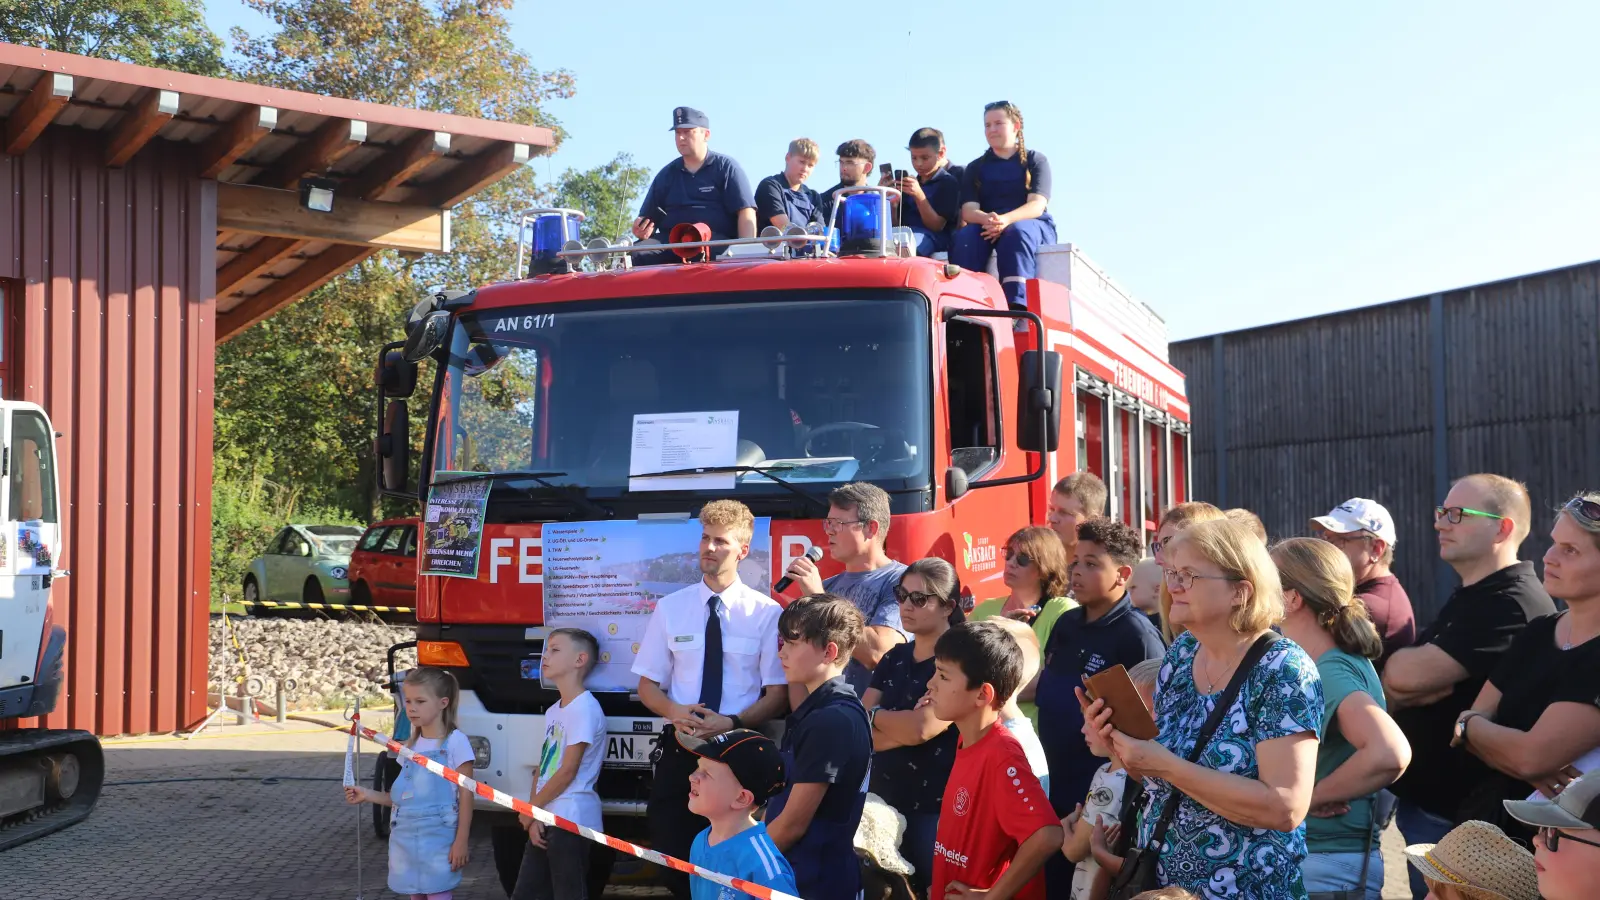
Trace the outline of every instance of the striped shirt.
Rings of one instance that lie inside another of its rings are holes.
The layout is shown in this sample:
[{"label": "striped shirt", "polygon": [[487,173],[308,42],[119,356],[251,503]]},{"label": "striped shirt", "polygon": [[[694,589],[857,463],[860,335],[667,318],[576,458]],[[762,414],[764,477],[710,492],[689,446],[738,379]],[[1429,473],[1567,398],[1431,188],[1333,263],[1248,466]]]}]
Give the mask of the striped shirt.
[{"label": "striped shirt", "polygon": [[[743,879],[793,896],[797,891],[793,872],[788,862],[769,837],[764,823],[757,824],[713,846],[710,841],[710,828],[703,830],[693,841],[690,856],[691,863],[718,873]],[[744,900],[748,897],[743,892],[691,875],[691,900]]]}]

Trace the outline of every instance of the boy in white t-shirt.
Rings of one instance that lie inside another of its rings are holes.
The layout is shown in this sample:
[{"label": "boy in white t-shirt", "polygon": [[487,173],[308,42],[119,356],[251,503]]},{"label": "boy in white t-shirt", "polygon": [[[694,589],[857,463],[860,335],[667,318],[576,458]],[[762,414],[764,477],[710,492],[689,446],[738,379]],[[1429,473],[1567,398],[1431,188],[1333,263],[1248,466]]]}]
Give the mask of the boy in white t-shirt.
[{"label": "boy in white t-shirt", "polygon": [[[544,642],[540,673],[560,690],[560,703],[550,706],[544,714],[545,732],[531,805],[598,831],[602,827],[601,804],[595,786],[602,765],[607,739],[607,721],[598,700],[584,688],[584,679],[600,658],[595,637],[583,629],[561,628],[550,631]],[[581,836],[519,816],[520,823],[528,829],[529,840],[511,900],[587,900],[589,894],[587,880],[592,843]]]},{"label": "boy in white t-shirt", "polygon": [[[1107,761],[1094,774],[1085,801],[1061,821],[1065,834],[1061,852],[1076,865],[1070,894],[1071,900],[1104,900],[1110,884],[1110,874],[1103,871],[1092,854],[1092,839],[1097,825],[1107,829],[1119,823],[1125,807],[1127,779],[1126,772]],[[1129,669],[1129,676],[1147,708],[1153,710],[1155,687],[1163,659],[1148,659]],[[1089,749],[1097,756],[1110,759],[1112,753],[1086,724],[1084,732]]]},{"label": "boy in white t-shirt", "polygon": [[1032,682],[1040,671],[1041,655],[1037,634],[1030,625],[1007,617],[998,616],[985,620],[995,623],[1012,635],[1022,652],[1024,668],[1019,688],[999,711],[999,722],[1009,730],[1023,748],[1030,767],[1047,795],[1049,790],[1049,768],[1044,750],[1031,721],[1021,709],[1017,701],[1023,687]]}]

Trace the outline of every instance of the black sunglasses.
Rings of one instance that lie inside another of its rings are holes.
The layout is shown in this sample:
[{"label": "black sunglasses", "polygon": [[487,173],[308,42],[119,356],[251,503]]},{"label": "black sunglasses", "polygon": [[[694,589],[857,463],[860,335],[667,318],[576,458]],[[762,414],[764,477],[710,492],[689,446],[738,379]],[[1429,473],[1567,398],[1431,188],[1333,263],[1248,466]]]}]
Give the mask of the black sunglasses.
[{"label": "black sunglasses", "polygon": [[1600,525],[1600,502],[1591,501],[1576,495],[1563,506],[1562,511],[1576,514],[1588,522]]},{"label": "black sunglasses", "polygon": [[1033,564],[1037,560],[1025,552],[1016,552],[1008,548],[1005,552],[1005,556],[1007,560],[1015,560],[1020,567],[1027,567]]},{"label": "black sunglasses", "polygon": [[1560,842],[1569,841],[1593,847],[1600,848],[1600,843],[1581,839],[1565,833],[1559,829],[1552,827],[1542,827],[1538,830],[1548,850],[1553,853],[1558,851]]},{"label": "black sunglasses", "polygon": [[987,103],[984,108],[985,112],[992,111],[998,109],[1009,109],[1013,107],[1010,101],[997,101],[995,102]]},{"label": "black sunglasses", "polygon": [[897,601],[903,603],[908,601],[916,608],[923,608],[931,602],[938,604],[945,602],[942,597],[936,594],[923,592],[910,592],[901,585],[895,585],[893,590]]}]

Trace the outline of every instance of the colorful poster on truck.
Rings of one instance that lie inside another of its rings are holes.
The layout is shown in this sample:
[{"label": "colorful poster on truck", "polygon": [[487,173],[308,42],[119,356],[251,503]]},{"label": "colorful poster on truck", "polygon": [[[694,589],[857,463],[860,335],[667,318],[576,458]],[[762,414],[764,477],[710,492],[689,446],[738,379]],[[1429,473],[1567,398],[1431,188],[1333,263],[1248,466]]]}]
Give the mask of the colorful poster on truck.
[{"label": "colorful poster on truck", "polygon": [[[589,631],[600,643],[600,660],[585,682],[591,691],[635,691],[639,680],[631,669],[649,617],[659,599],[701,580],[699,561],[700,522],[691,519],[544,524],[542,531],[542,558],[545,624],[548,628],[575,627]],[[770,518],[757,518],[750,553],[740,564],[739,575],[744,584],[770,594],[771,552]]]},{"label": "colorful poster on truck", "polygon": [[477,578],[487,499],[493,480],[470,472],[440,472],[430,490],[422,522],[421,574],[465,578]]}]

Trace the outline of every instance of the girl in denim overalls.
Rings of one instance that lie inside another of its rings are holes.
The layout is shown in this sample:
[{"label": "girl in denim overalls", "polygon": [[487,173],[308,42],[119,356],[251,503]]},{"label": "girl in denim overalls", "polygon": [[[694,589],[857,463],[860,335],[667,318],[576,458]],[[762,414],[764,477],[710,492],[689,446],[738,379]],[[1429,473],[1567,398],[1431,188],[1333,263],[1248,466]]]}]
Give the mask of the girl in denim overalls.
[{"label": "girl in denim overalls", "polygon": [[[349,803],[370,802],[394,807],[388,856],[390,889],[413,900],[449,900],[461,879],[460,870],[468,861],[468,838],[472,809],[472,794],[407,759],[388,794],[354,786],[345,788]],[[470,777],[473,771],[473,751],[465,734],[455,728],[455,712],[460,693],[454,677],[443,669],[424,667],[407,672],[402,688],[406,714],[414,727],[409,746],[417,753]]]}]

